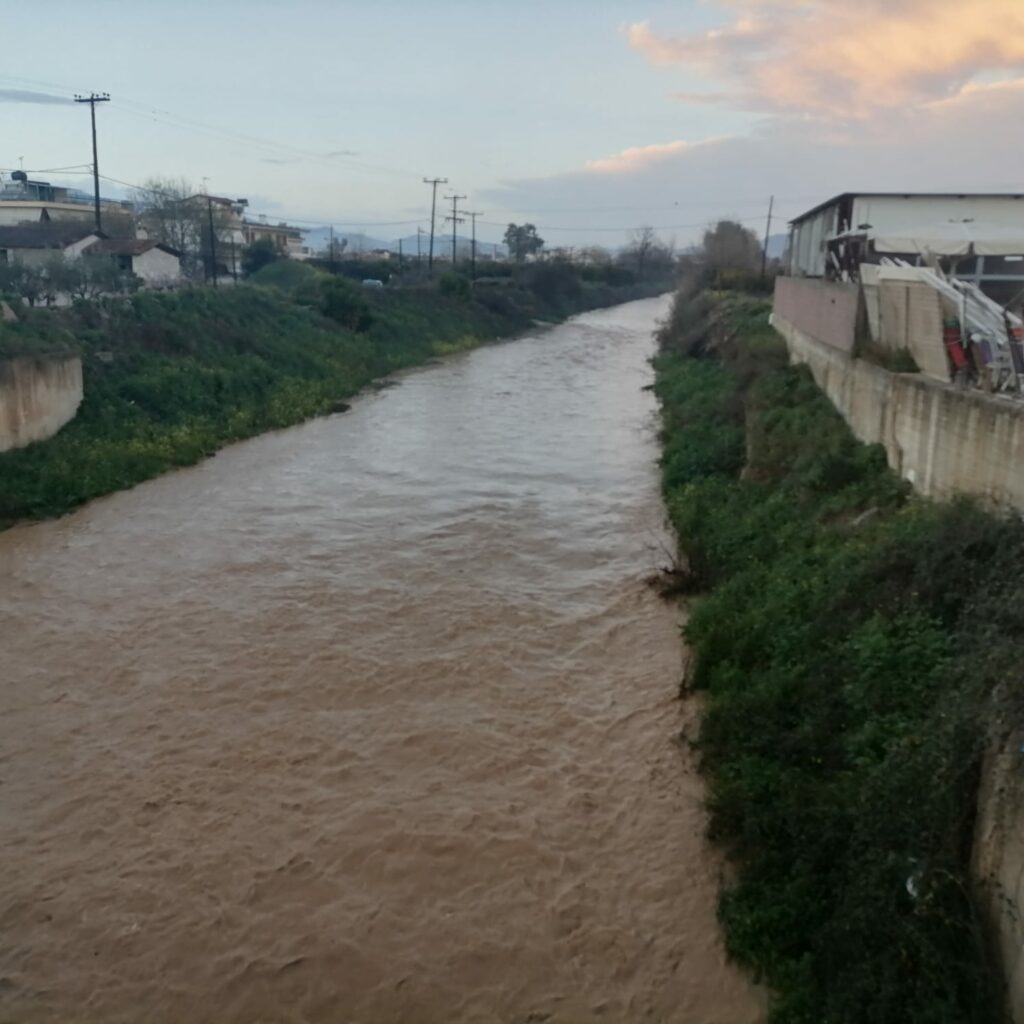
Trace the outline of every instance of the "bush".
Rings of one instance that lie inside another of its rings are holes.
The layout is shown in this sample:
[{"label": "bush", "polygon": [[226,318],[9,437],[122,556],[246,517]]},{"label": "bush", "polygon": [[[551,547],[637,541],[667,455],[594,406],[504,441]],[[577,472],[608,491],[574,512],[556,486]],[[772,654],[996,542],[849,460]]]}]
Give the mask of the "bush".
[{"label": "bush", "polygon": [[[656,370],[664,422],[663,480],[668,507],[695,580],[707,590],[694,604],[686,632],[696,666],[690,682],[708,692],[698,745],[708,780],[712,836],[725,845],[738,868],[719,905],[728,951],[776,990],[771,1019],[776,1024],[890,1022],[933,1024],[999,1021],[998,984],[969,895],[973,814],[987,705],[996,686],[1014,679],[1015,640],[1024,624],[1016,560],[1024,550],[1024,525],[996,519],[967,503],[936,505],[915,499],[887,468],[882,450],[858,443],[804,368],[790,368],[765,320],[766,303],[740,294],[710,298],[692,292],[679,298],[663,334]],[[682,342],[701,335],[701,346]]]},{"label": "bush", "polygon": [[359,286],[344,278],[335,277],[323,282],[320,289],[321,299],[320,308],[324,315],[350,330],[361,332],[367,331],[373,322],[373,316],[366,296]]},{"label": "bush", "polygon": [[281,254],[274,242],[269,239],[259,239],[244,248],[241,262],[244,276],[249,277],[255,274],[267,266],[281,259]]},{"label": "bush", "polygon": [[471,286],[468,278],[458,272],[446,271],[439,279],[438,287],[442,294],[462,299],[468,299],[471,291]]}]

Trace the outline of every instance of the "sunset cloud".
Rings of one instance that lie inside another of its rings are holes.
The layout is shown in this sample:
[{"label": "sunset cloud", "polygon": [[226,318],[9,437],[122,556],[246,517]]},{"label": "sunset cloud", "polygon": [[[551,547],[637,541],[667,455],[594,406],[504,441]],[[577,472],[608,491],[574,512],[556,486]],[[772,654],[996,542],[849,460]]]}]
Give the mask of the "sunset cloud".
[{"label": "sunset cloud", "polygon": [[614,155],[588,161],[586,165],[588,170],[604,173],[611,173],[635,170],[649,163],[683,151],[691,144],[683,140],[677,140],[668,143],[652,144],[645,146],[629,147]]},{"label": "sunset cloud", "polygon": [[645,22],[630,24],[624,31],[629,44],[654,64],[679,67],[696,72],[714,85],[709,93],[680,93],[680,98],[690,102],[728,103],[743,109],[824,117],[863,118],[883,108],[913,108],[959,95],[969,89],[990,84],[991,79],[1024,74],[1024,3],[1017,0],[788,0],[719,0],[732,19],[721,27],[680,36],[662,35]]}]

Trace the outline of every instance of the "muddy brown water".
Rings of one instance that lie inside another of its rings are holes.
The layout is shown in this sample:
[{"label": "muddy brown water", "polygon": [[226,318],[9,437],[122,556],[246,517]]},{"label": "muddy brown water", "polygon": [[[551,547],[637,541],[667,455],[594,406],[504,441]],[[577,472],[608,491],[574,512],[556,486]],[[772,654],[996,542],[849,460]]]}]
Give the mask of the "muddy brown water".
[{"label": "muddy brown water", "polygon": [[652,324],[667,309],[664,299],[630,303],[404,375],[399,387],[356,399],[351,411],[233,446],[203,464],[97,502],[66,518],[0,533],[0,694],[0,1020],[23,1022],[517,1022],[660,1021],[735,1024],[759,1019],[759,997],[724,959],[713,913],[719,866],[702,839],[701,786],[677,737],[691,712],[674,699],[683,659],[676,613],[643,586],[665,540],[656,469],[655,403],[649,392]]}]

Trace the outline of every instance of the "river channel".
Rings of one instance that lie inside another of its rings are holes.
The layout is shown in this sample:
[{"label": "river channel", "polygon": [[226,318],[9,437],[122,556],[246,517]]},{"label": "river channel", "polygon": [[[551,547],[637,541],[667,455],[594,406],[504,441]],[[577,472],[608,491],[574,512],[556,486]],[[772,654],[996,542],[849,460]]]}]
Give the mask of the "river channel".
[{"label": "river channel", "polygon": [[60,520],[0,533],[0,1021],[171,1022],[566,1023],[642,1021],[737,1024],[758,1020],[758,995],[724,959],[713,911],[720,865],[704,843],[700,784],[680,735],[694,713],[675,698],[683,664],[677,610],[661,603],[643,583],[667,546],[657,475],[656,403],[649,391],[652,330],[665,298],[604,310],[402,375],[398,386],[356,398],[350,411],[232,446],[204,463],[99,501]]}]

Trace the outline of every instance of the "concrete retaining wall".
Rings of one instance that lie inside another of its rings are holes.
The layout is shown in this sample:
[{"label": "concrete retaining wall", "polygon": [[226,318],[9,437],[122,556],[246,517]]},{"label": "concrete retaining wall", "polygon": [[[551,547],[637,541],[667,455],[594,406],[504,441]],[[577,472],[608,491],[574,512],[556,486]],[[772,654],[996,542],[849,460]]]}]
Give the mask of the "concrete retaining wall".
[{"label": "concrete retaining wall", "polygon": [[991,503],[1024,511],[1024,404],[960,388],[918,375],[892,373],[822,342],[781,315],[777,305],[772,324],[786,339],[792,361],[805,364],[860,440],[884,445],[890,466],[923,494],[942,499],[961,494],[975,495]]},{"label": "concrete retaining wall", "polygon": [[0,452],[50,437],[75,416],[83,395],[82,367],[79,357],[57,358],[42,357],[0,360]]},{"label": "concrete retaining wall", "polygon": [[989,931],[999,955],[1007,987],[1006,999],[1011,1018],[1017,1024],[1024,1022],[1024,921],[1020,912],[1024,904],[1024,782],[1022,772],[1024,734],[1017,732],[994,738],[983,767],[978,802],[973,859],[974,874],[979,890],[980,903],[988,919]]},{"label": "concrete retaining wall", "polygon": [[799,325],[805,332],[833,348],[852,354],[856,339],[860,301],[860,290],[856,284],[827,283],[817,279],[780,277],[775,281],[774,300],[774,314],[790,323]]}]

